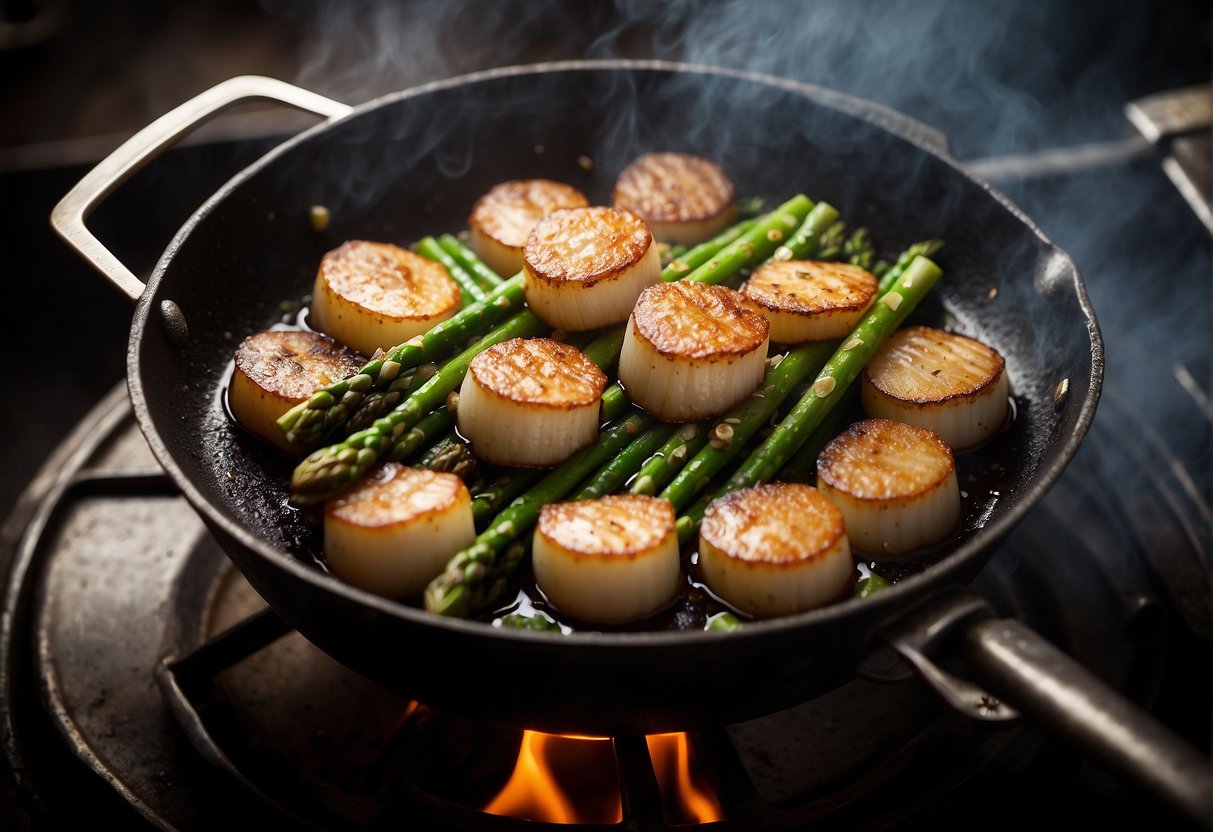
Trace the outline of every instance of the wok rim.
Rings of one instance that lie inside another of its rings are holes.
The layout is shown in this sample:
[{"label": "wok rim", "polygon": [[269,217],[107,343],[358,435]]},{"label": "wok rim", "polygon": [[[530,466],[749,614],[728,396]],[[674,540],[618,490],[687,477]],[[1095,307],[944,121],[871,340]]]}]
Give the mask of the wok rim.
[{"label": "wok rim", "polygon": [[[775,633],[837,624],[860,609],[884,619],[939,589],[976,559],[987,560],[1000,540],[1031,511],[1061,476],[1088,433],[1099,401],[1104,373],[1104,348],[1097,320],[1080,272],[1067,253],[1056,246],[1030,218],[994,186],[966,169],[940,143],[928,139],[941,133],[887,106],[809,83],[751,71],[661,60],[610,59],[555,61],[494,68],[430,82],[374,98],[354,107],[348,115],[322,122],[287,139],[230,178],[193,212],[169,243],[157,263],[136,306],[127,351],[127,380],[133,411],[155,457],[196,513],[246,550],[321,592],[334,592],[377,613],[428,627],[446,628],[456,635],[541,642],[553,650],[664,648],[719,639],[762,639]],[[723,76],[777,87],[843,111],[890,133],[937,159],[980,188],[1030,230],[1042,247],[1037,259],[1061,257],[1073,277],[1061,285],[1074,292],[1089,338],[1091,373],[1073,428],[1051,447],[1059,454],[1050,466],[1036,472],[1030,486],[1010,508],[937,563],[866,599],[852,598],[812,610],[772,619],[750,621],[733,631],[682,631],[574,632],[556,640],[547,633],[500,627],[484,621],[440,616],[356,588],[275,547],[229,517],[202,493],[177,463],[153,421],[140,370],[140,348],[163,282],[177,253],[197,225],[221,205],[235,189],[286,154],[334,126],[381,107],[416,97],[497,79],[571,71],[656,72]]]}]

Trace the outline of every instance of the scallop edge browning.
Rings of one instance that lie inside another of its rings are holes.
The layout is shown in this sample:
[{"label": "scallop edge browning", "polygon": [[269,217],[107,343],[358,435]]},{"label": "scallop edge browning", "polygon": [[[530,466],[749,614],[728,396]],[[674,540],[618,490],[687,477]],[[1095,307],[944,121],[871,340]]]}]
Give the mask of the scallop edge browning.
[{"label": "scallop edge browning", "polygon": [[633,213],[602,206],[557,210],[536,224],[524,250],[523,281],[527,303],[535,314],[553,327],[573,331],[586,331],[626,320],[641,290],[660,281],[660,257],[652,233],[642,220]]},{"label": "scallop edge browning", "polygon": [[617,374],[633,401],[663,421],[684,422],[720,415],[750,396],[763,380],[769,342],[769,324],[756,305],[734,290],[705,284],[677,282],[654,285],[642,292],[627,323]]},{"label": "scallop edge browning", "polygon": [[852,547],[872,556],[902,556],[938,543],[952,535],[962,515],[956,464],[951,448],[932,431],[899,421],[875,417],[856,422],[826,445],[818,457],[818,488],[843,511]]},{"label": "scallop edge browning", "polygon": [[596,441],[600,425],[599,404],[608,379],[595,363],[576,348],[548,338],[514,338],[491,347],[474,358],[460,387],[457,415],[458,430],[471,442],[475,455],[494,464],[537,467],[556,465]]},{"label": "scallop edge browning", "polygon": [[442,265],[394,244],[351,239],[323,256],[314,280],[310,320],[313,326],[343,343],[370,356],[378,349],[388,349],[426,332],[459,311],[462,291]]},{"label": "scallop edge browning", "polygon": [[324,511],[324,555],[333,574],[354,586],[387,597],[401,597],[418,594],[440,573],[451,556],[474,541],[475,533],[470,494],[459,476],[388,462],[368,479],[326,504]]},{"label": "scallop edge browning", "polygon": [[[565,183],[544,178],[506,180],[497,184],[476,200],[469,214],[468,221],[471,248],[482,260],[503,277],[508,277],[522,270],[524,247],[535,225],[554,210],[589,206],[588,198],[579,190]],[[505,226],[518,227],[517,219],[502,215],[510,213],[531,218],[529,226],[520,239],[512,233],[505,233]]]},{"label": "scallop edge browning", "polygon": [[[914,326],[897,331],[879,349],[865,368],[862,376],[861,397],[864,411],[872,416],[894,419],[931,430],[957,451],[972,449],[991,439],[1004,427],[1009,416],[1010,387],[1005,360],[998,350],[975,338],[930,327]],[[916,387],[921,394],[912,395]]]},{"label": "scallop edge browning", "polygon": [[739,611],[759,617],[773,617],[812,609],[841,598],[854,571],[843,512],[818,489],[797,483],[771,483],[734,491],[709,503],[699,531],[699,566],[710,589]]},{"label": "scallop edge browning", "polygon": [[612,190],[612,205],[633,211],[645,221],[659,240],[672,245],[694,245],[711,237],[732,223],[736,216],[735,187],[720,165],[704,157],[674,152],[654,152],[641,155],[620,172]]},{"label": "scallop edge browning", "polygon": [[620,624],[645,618],[659,611],[675,597],[683,579],[673,506],[668,501],[648,496],[617,494],[596,499],[545,505],[540,512],[533,538],[532,561],[537,584],[552,605],[562,612],[591,623]]}]

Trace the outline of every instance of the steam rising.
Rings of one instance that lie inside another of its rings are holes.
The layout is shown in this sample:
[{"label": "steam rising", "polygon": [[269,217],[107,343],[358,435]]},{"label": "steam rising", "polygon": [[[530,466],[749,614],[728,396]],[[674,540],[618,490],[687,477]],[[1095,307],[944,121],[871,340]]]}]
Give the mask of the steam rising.
[{"label": "steam rising", "polygon": [[[1157,51],[1194,40],[1183,31],[1207,23],[1207,10],[1179,4],[1175,14],[1157,14],[1148,2],[1108,4],[1093,0],[1060,3],[954,2],[950,0],[877,0],[798,2],[617,0],[613,3],[545,2],[509,3],[487,1],[398,3],[261,0],[267,11],[300,24],[309,35],[296,83],[353,103],[426,82],[492,67],[571,58],[655,58],[753,71],[810,83],[883,104],[943,130],[957,158],[971,160],[1123,139],[1132,134],[1121,111],[1128,100],[1160,89],[1136,87],[1139,66],[1175,65],[1176,85],[1185,81],[1183,57]],[[1171,366],[1181,364],[1208,389],[1209,281],[1196,289],[1173,277],[1208,268],[1208,240],[1197,227],[1172,229],[1164,244],[1150,222],[1150,208],[1115,188],[1157,178],[1156,160],[1140,158],[1111,177],[1095,173],[1000,183],[1080,265],[1109,345],[1108,384],[1128,389],[1167,388],[1154,402],[1173,399]],[[712,91],[693,81],[684,98],[672,87],[663,106],[680,110],[688,146],[709,146],[745,165],[748,126],[719,120]],[[441,174],[456,180],[478,164],[471,147],[448,142],[450,113],[435,112],[408,154],[436,158]],[[1194,432],[1184,410],[1192,404],[1181,395],[1175,408],[1144,416],[1162,425],[1183,458],[1208,461],[1208,424]],[[622,108],[603,140],[601,167],[619,166],[638,147],[647,128],[636,108]],[[351,200],[369,199],[383,181],[384,166],[410,162],[367,152],[364,146],[346,161]],[[486,131],[511,110],[511,102],[479,115]],[[1174,192],[1149,185],[1151,199],[1179,201]],[[858,204],[855,194],[812,194],[816,197]],[[888,187],[912,189],[916,183],[901,181]],[[578,102],[556,101],[551,106],[574,108]],[[602,90],[613,97],[636,90]]]}]

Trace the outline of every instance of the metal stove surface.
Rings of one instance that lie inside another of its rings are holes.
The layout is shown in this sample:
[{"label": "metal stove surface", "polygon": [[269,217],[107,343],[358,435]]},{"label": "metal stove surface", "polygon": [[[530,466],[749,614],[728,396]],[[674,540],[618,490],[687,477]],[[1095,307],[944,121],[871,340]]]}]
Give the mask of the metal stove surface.
[{"label": "metal stove surface", "polygon": [[[5,751],[40,823],[70,828],[105,817],[129,826],[183,830],[208,829],[237,817],[274,828],[378,828],[409,823],[481,829],[510,828],[508,821],[476,811],[510,771],[488,763],[516,750],[508,734],[442,717],[408,726],[409,702],[345,670],[294,633],[275,640],[280,628],[255,595],[156,468],[119,386],[106,398],[46,465],[3,530],[7,575],[0,684]],[[830,694],[779,714],[698,736],[696,749],[713,772],[730,829],[914,827],[983,814],[997,828],[1029,820],[1043,825],[1110,811],[1109,818],[1164,812],[1130,787],[1110,780],[1023,724],[976,725],[946,710],[915,680],[888,685],[857,680]],[[1072,470],[1002,548],[975,586],[1003,613],[1021,617],[1132,698],[1149,707],[1196,744],[1208,748],[1208,597],[1198,587],[1184,586],[1180,603],[1154,578],[1148,551],[1165,539],[1167,561],[1200,570],[1209,517],[1173,466],[1148,467],[1147,482],[1108,483],[1099,476],[1108,454],[1120,454],[1125,436],[1141,435],[1141,424],[1112,398]],[[165,672],[170,664],[250,615],[268,648],[241,662],[239,652],[219,660],[214,676]],[[643,746],[624,738],[616,743],[630,806],[622,829],[667,828],[645,791]],[[446,742],[460,747],[445,764],[432,750]]]}]

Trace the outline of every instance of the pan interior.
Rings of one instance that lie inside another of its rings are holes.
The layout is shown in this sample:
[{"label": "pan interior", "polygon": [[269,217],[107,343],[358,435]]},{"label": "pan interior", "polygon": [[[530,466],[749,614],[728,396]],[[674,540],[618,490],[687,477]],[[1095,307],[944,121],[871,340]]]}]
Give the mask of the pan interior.
[{"label": "pan interior", "polygon": [[[728,74],[650,70],[573,70],[503,74],[392,97],[359,109],[348,119],[295,138],[233,180],[184,227],[157,269],[132,336],[132,366],[146,400],[147,419],[196,505],[210,523],[222,525],[265,557],[319,566],[317,533],[305,513],[289,507],[286,481],[291,464],[233,428],[222,403],[233,351],[244,335],[279,324],[305,300],[321,255],[349,238],[409,243],[424,235],[462,230],[474,199],[504,179],[543,176],[578,186],[597,204],[608,204],[614,176],[636,155],[653,149],[691,152],[719,161],[743,195],[760,197],[772,206],[798,192],[834,204],[852,227],[867,226],[886,256],[921,238],[945,238],[944,280],[912,320],[954,328],[991,344],[1006,356],[1018,412],[1013,426],[984,451],[999,467],[999,482],[973,502],[963,529],[928,575],[972,575],[984,560],[981,549],[1039,496],[1071,453],[1090,417],[1088,391],[1098,386],[1098,358],[1074,267],[1007,203],[945,158],[889,130],[889,113],[818,91]],[[154,319],[163,300],[176,302],[189,324],[189,343],[176,347]],[[307,218],[312,205],[326,205],[333,220],[324,232],[313,231]],[[1064,379],[1071,394],[1057,406],[1053,394]]]}]

